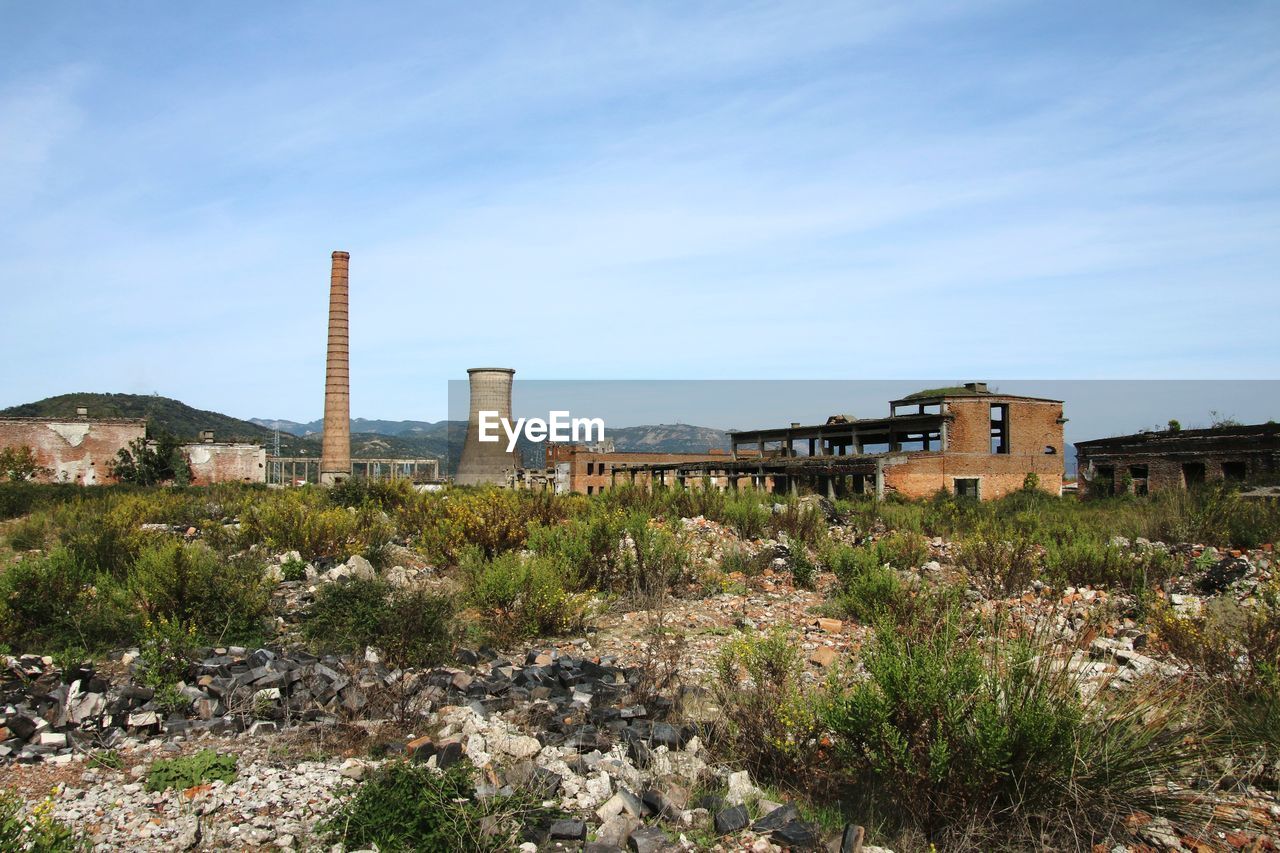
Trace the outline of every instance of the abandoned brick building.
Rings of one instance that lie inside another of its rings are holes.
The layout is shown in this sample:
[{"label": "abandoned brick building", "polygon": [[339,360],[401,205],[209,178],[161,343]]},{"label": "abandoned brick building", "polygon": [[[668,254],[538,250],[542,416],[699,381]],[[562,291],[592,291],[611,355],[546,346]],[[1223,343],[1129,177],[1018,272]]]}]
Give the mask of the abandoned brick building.
[{"label": "abandoned brick building", "polygon": [[111,465],[120,449],[126,448],[133,441],[145,438],[146,422],[142,419],[89,419],[87,410],[80,408],[75,418],[0,418],[0,447],[29,447],[45,472],[39,479],[48,482],[62,482],[90,485],[112,482]]},{"label": "abandoned brick building", "polygon": [[258,444],[232,442],[215,442],[212,431],[203,431],[200,443],[184,445],[183,450],[189,465],[192,485],[204,485],[227,482],[264,483],[266,479],[266,449]]},{"label": "abandoned brick building", "polygon": [[812,491],[832,497],[868,492],[881,497],[892,492],[910,498],[929,497],[940,491],[982,499],[993,499],[1025,487],[1029,481],[1051,494],[1061,494],[1063,474],[1063,401],[993,392],[982,382],[959,386],[926,390],[889,403],[889,417],[868,419],[834,414],[825,423],[730,433],[732,454],[695,461],[676,460],[645,464],[614,464],[609,470],[610,479],[688,484],[710,477],[730,488],[748,486],[775,491]]},{"label": "abandoned brick building", "polygon": [[[38,465],[45,470],[36,478],[41,481],[91,485],[116,483],[112,468],[119,452],[128,448],[132,443],[146,438],[146,419],[108,418],[91,418],[82,406],[74,418],[0,418],[0,447],[30,448]],[[260,445],[237,443],[215,443],[211,432],[204,431],[200,442],[182,446],[191,470],[193,486],[227,482],[265,483],[265,451]]]},{"label": "abandoned brick building", "polygon": [[[616,451],[611,442],[593,445],[571,444],[549,444],[546,450],[546,486],[553,486],[556,493],[573,492],[591,495],[599,493],[615,484],[613,474],[615,468],[631,470],[635,466],[705,462],[728,459],[728,452],[722,449],[712,449],[702,453],[646,452]],[[727,484],[722,480],[711,484],[723,487]]]},{"label": "abandoned brick building", "polygon": [[1206,429],[1153,431],[1075,443],[1079,474],[1088,494],[1145,494],[1163,490],[1192,488],[1198,485],[1215,481],[1262,483],[1280,478],[1280,424],[1269,424],[1224,426]]}]

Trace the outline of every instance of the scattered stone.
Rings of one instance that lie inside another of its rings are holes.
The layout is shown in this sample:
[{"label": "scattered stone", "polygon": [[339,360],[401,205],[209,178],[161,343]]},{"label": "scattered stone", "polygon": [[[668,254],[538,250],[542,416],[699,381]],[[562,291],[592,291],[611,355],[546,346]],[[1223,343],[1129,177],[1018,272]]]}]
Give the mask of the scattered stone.
[{"label": "scattered stone", "polygon": [[724,835],[739,831],[747,826],[749,822],[749,815],[745,804],[740,804],[718,811],[714,818],[714,828],[717,835]]}]

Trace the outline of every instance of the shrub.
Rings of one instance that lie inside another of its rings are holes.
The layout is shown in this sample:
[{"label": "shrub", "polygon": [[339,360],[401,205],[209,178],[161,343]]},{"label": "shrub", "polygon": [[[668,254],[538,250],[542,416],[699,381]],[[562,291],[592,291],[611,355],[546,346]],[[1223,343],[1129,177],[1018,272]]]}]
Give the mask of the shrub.
[{"label": "shrub", "polygon": [[877,548],[872,546],[852,547],[840,545],[834,548],[826,560],[842,585],[836,605],[845,613],[865,623],[873,621],[882,612],[904,606],[908,598],[906,587],[894,570],[883,563]]},{"label": "shrub", "polygon": [[195,754],[168,759],[158,759],[151,764],[145,784],[146,790],[152,792],[161,792],[169,788],[182,790],[213,781],[233,782],[236,778],[237,758],[233,755],[221,755],[207,748]]},{"label": "shrub", "polygon": [[376,849],[386,851],[440,850],[487,853],[512,849],[519,841],[524,821],[537,813],[537,806],[528,795],[476,797],[473,766],[463,761],[441,773],[423,766],[394,760],[383,766],[317,828],[326,840],[345,849]]},{"label": "shrub", "polygon": [[144,624],[143,639],[140,648],[141,679],[144,684],[157,689],[169,687],[186,678],[197,639],[195,624],[160,616],[153,620],[148,619]]},{"label": "shrub", "polygon": [[428,666],[444,659],[452,645],[454,635],[453,602],[449,597],[418,589],[392,590],[389,584],[379,579],[353,579],[324,585],[318,592],[308,617],[303,625],[304,633],[311,641],[340,652],[360,653],[368,646],[377,647],[392,666]]},{"label": "shrub", "polygon": [[633,594],[646,595],[660,594],[684,579],[689,567],[688,550],[681,536],[675,534],[662,525],[654,523],[647,517],[634,512],[626,521],[626,530],[629,547],[624,553],[622,561],[625,581]]},{"label": "shrub", "polygon": [[281,576],[283,581],[290,582],[299,582],[306,580],[306,565],[303,561],[296,559],[289,559],[281,564]]},{"label": "shrub", "polygon": [[806,785],[817,788],[816,767],[820,746],[818,740],[822,727],[818,701],[801,689],[803,662],[784,628],[777,627],[763,635],[739,635],[722,649],[717,664],[716,696],[723,715],[722,749],[736,761],[744,762],[754,777],[793,788]]},{"label": "shrub", "polygon": [[1022,590],[1038,575],[1041,560],[1039,550],[1035,544],[1023,538],[1005,539],[988,534],[980,534],[964,540],[961,544],[957,562],[989,594],[1009,595]]},{"label": "shrub", "polygon": [[525,558],[510,551],[487,560],[479,549],[474,547],[463,555],[461,572],[468,602],[478,610],[483,629],[496,643],[505,644],[527,637],[566,633],[580,629],[585,618],[589,595],[567,591],[556,562],[536,555]]},{"label": "shrub", "polygon": [[951,604],[916,614],[905,624],[882,618],[865,662],[868,678],[851,684],[831,702],[826,719],[849,774],[866,796],[892,803],[899,819],[920,828],[933,841],[944,847],[953,833],[985,826],[994,832],[1053,830],[1052,818],[1070,808],[1078,831],[1103,837],[1126,815],[1138,808],[1154,812],[1191,806],[1165,786],[1200,766],[1205,742],[1189,735],[1184,723],[1191,708],[1186,693],[1131,691],[1119,700],[1109,700],[1106,690],[1093,692],[1094,699],[1082,700],[1078,676],[1065,665],[1043,627],[1010,640],[980,638],[1004,636],[1007,626],[991,625],[987,634]]},{"label": "shrub", "polygon": [[1221,699],[1212,705],[1224,718],[1224,722],[1239,745],[1238,754],[1280,760],[1280,587],[1273,585],[1261,589],[1252,606],[1243,606],[1231,598],[1219,597],[1207,602],[1201,614],[1194,616],[1177,616],[1166,606],[1157,608],[1151,617],[1159,637],[1178,657],[1190,664],[1197,677]]},{"label": "shrub", "polygon": [[625,571],[623,543],[626,517],[618,510],[594,507],[585,518],[573,518],[551,526],[530,526],[527,545],[530,550],[557,563],[570,584],[576,588],[588,588],[624,591],[629,584]]},{"label": "shrub", "polygon": [[54,807],[52,799],[46,799],[35,807],[29,816],[24,815],[24,802],[16,792],[9,790],[0,791],[0,850],[11,851],[30,851],[34,853],[71,853],[90,850],[90,844],[78,833],[65,823],[52,817]]},{"label": "shrub", "polygon": [[202,544],[185,544],[172,539],[166,539],[143,548],[130,574],[129,587],[141,611],[152,619],[163,617],[191,624],[200,634],[216,643],[228,638],[241,639],[258,637],[262,631],[262,622],[268,611],[269,593],[261,565],[245,555],[224,561]]},{"label": "shrub", "polygon": [[40,465],[31,447],[26,445],[20,446],[7,446],[0,450],[0,477],[14,483],[27,481],[42,476],[49,476],[52,472],[47,468]]},{"label": "shrub", "polygon": [[360,550],[361,521],[356,512],[340,507],[327,506],[324,493],[321,489],[299,488],[273,492],[265,499],[252,507],[243,520],[242,535],[250,542],[260,542],[273,551],[297,550],[304,560],[343,559]]},{"label": "shrub", "polygon": [[1152,548],[1145,548],[1132,551],[1089,536],[1078,536],[1061,542],[1051,541],[1047,545],[1045,558],[1046,576],[1058,585],[1113,587],[1135,592],[1161,583],[1173,574],[1176,566],[1175,560],[1164,551]]},{"label": "shrub", "polygon": [[782,505],[781,509],[773,512],[769,517],[769,529],[773,537],[777,538],[784,533],[795,542],[816,546],[827,536],[827,528],[825,516],[812,504],[803,504],[792,500]]},{"label": "shrub", "polygon": [[876,554],[880,562],[901,569],[920,567],[929,559],[929,543],[920,533],[895,531],[882,538],[875,543]]},{"label": "shrub", "polygon": [[66,550],[56,549],[47,555],[24,558],[0,573],[0,633],[15,649],[48,652],[71,648],[93,651],[130,641],[136,634],[139,622],[125,589],[107,574],[96,575],[83,569]]},{"label": "shrub", "polygon": [[722,557],[719,568],[720,572],[727,576],[735,573],[739,573],[746,577],[756,577],[772,566],[773,558],[773,552],[767,549],[761,550],[753,554],[744,547],[726,549]]},{"label": "shrub", "polygon": [[47,546],[51,533],[51,527],[48,517],[42,514],[36,514],[15,523],[8,533],[9,546],[18,551],[42,550]]},{"label": "shrub", "polygon": [[817,573],[817,568],[807,555],[802,548],[798,548],[791,554],[790,567],[794,585],[799,588],[811,590],[815,588]]},{"label": "shrub", "polygon": [[746,492],[737,492],[725,503],[723,523],[730,527],[743,539],[754,539],[764,537],[770,518],[769,510],[761,504],[759,497]]}]

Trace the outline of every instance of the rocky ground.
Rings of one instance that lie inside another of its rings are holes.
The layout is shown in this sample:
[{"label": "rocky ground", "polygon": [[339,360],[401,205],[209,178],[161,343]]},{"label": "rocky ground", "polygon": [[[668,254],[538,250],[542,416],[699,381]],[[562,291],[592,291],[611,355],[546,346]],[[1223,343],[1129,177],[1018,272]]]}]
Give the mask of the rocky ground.
[{"label": "rocky ground", "polygon": [[[183,691],[189,710],[166,715],[150,691],[131,682],[132,651],[111,667],[60,672],[49,658],[8,658],[0,695],[0,787],[14,788],[32,805],[48,799],[54,816],[85,832],[99,850],[318,848],[317,823],[385,757],[402,757],[441,768],[465,756],[484,771],[477,797],[517,789],[532,790],[565,815],[537,840],[543,848],[665,850],[879,849],[861,845],[860,828],[821,827],[756,787],[744,770],[716,762],[705,747],[703,726],[716,712],[705,688],[724,639],[734,631],[787,624],[806,655],[808,678],[817,682],[867,640],[867,627],[820,615],[834,578],[819,575],[816,591],[795,588],[780,556],[778,565],[753,578],[727,577],[720,593],[665,598],[654,610],[602,610],[585,635],[531,650],[463,650],[454,665],[412,673],[388,669],[372,648],[361,661],[316,656],[291,649],[206,648]],[[1145,627],[1125,617],[1129,603],[1091,588],[1055,590],[1036,584],[1014,596],[990,599],[971,587],[974,603],[1029,619],[1051,618],[1062,635],[1075,638],[1080,651],[1070,662],[1097,689],[1118,689],[1154,669],[1176,674],[1180,664],[1150,646]],[[1275,569],[1268,550],[1201,559],[1210,569],[1171,582],[1165,592],[1175,610],[1193,612],[1217,596],[1247,601]],[[205,749],[238,756],[236,779],[150,793],[143,784],[152,761]],[[1246,809],[1262,833],[1220,835],[1221,849],[1276,850],[1280,804],[1264,791],[1248,790],[1222,799],[1221,809]],[[311,566],[306,581],[279,582],[283,629],[318,584],[372,571],[360,558],[321,575]],[[703,519],[685,519],[683,525],[709,562],[737,542],[731,533]],[[1138,828],[1141,844],[1122,849],[1202,850],[1207,842],[1180,837],[1159,820]],[[956,577],[950,543],[933,539],[929,561],[911,573],[920,577]],[[435,582],[428,569],[412,565],[391,570],[395,583]],[[680,641],[655,646],[656,625]],[[786,548],[786,543],[749,543],[753,549]],[[1183,545],[1189,557],[1205,550]]]}]

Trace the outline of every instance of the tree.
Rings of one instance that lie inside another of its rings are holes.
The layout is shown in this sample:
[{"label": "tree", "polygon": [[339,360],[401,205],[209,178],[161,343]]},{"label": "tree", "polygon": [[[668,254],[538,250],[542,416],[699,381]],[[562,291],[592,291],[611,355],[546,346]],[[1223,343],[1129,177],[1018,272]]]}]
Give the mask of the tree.
[{"label": "tree", "polygon": [[166,431],[153,440],[140,438],[130,442],[129,446],[118,451],[116,459],[112,466],[112,474],[122,482],[140,485],[154,485],[166,482],[174,482],[183,486],[190,481],[190,468],[179,439]]},{"label": "tree", "polygon": [[0,475],[12,482],[20,482],[51,474],[50,469],[40,465],[31,447],[23,445],[5,447],[0,452]]},{"label": "tree", "polygon": [[1180,432],[1182,427],[1179,420],[1175,419],[1169,419],[1167,426],[1167,430],[1170,432]]}]

